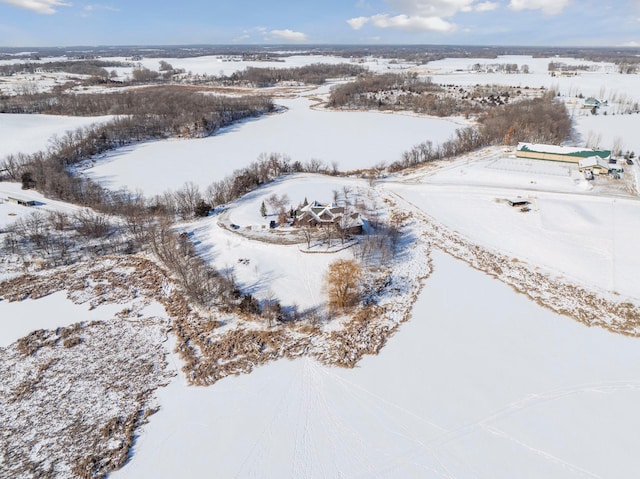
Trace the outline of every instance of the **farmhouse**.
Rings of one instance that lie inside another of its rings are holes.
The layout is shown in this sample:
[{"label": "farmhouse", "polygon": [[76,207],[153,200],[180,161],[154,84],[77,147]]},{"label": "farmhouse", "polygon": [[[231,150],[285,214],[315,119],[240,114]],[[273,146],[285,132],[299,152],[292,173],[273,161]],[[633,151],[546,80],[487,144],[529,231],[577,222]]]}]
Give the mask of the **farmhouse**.
[{"label": "farmhouse", "polygon": [[352,213],[345,213],[345,208],[333,203],[324,204],[317,201],[314,201],[296,210],[293,226],[300,227],[314,227],[312,228],[331,226],[339,229],[345,231],[350,234],[362,234],[364,223],[360,214],[356,212]]},{"label": "farmhouse", "polygon": [[564,162],[578,164],[580,160],[596,156],[606,162],[611,158],[611,150],[597,150],[585,148],[568,147],[552,145],[525,143],[522,142],[518,144],[516,151],[516,157],[551,161]]},{"label": "farmhouse", "polygon": [[7,200],[10,204],[11,203],[17,204],[23,206],[31,207],[36,205],[36,201],[34,200],[27,200],[14,197],[8,197]]}]

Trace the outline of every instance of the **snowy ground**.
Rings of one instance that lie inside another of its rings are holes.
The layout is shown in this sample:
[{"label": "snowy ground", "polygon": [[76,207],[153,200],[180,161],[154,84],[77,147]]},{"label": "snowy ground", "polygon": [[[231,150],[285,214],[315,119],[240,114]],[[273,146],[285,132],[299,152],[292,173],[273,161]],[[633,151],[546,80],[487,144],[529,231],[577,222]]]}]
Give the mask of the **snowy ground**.
[{"label": "snowy ground", "polygon": [[[640,101],[640,84],[637,74],[618,74],[615,64],[604,62],[598,63],[579,59],[565,58],[534,58],[530,56],[517,56],[509,55],[491,59],[481,58],[447,59],[431,62],[424,66],[416,67],[411,70],[432,77],[433,81],[442,84],[470,85],[483,84],[506,85],[520,87],[536,87],[555,88],[564,96],[574,98],[581,94],[586,98],[592,96],[600,99],[619,100],[624,97]],[[516,74],[477,72],[470,71],[475,63],[482,65],[511,63],[520,66],[529,65],[530,73],[526,74],[520,73]],[[548,66],[550,61],[565,63],[569,65],[588,65],[592,70],[579,72],[577,76],[571,77],[550,76]]]},{"label": "snowy ground", "polygon": [[[589,186],[571,168],[558,163],[522,160],[489,151],[487,158],[476,158],[472,155],[452,163],[439,170],[427,170],[405,178],[398,182],[389,182],[385,187],[395,192],[450,229],[458,232],[473,242],[496,250],[565,277],[574,282],[640,300],[637,272],[640,267],[640,258],[635,251],[634,240],[640,232],[640,202],[636,196],[612,191],[608,193],[600,187],[590,193]],[[531,211],[524,213],[508,205],[505,200],[519,197],[529,200]],[[596,177],[595,184],[611,183],[622,181]],[[631,177],[633,170],[624,174]]]},{"label": "snowy ground", "polygon": [[[294,161],[306,162],[312,159],[320,160],[329,166],[336,162],[339,169],[343,171],[370,167],[380,163],[388,164],[399,159],[402,153],[416,144],[429,140],[438,143],[448,139],[462,123],[449,120],[373,112],[337,112],[311,108],[314,102],[305,96],[291,100],[278,101],[288,109],[283,112],[239,123],[207,138],[182,140],[176,139],[144,143],[115,151],[100,159],[85,173],[105,186],[116,189],[125,187],[132,191],[140,190],[147,195],[159,194],[169,189],[175,190],[188,181],[198,184],[202,189],[253,162],[263,153],[281,153],[287,155]],[[319,92],[311,91],[306,96],[315,97]]]},{"label": "snowy ground", "polygon": [[[52,200],[33,190],[21,190],[21,183],[5,182],[0,182],[0,231],[8,225],[37,211],[45,212],[54,211],[62,211],[66,213],[73,213],[78,212],[81,208],[75,205],[60,201]],[[36,201],[36,205],[32,207],[21,206],[6,200],[9,197],[25,200],[31,200]]]},{"label": "snowy ground", "polygon": [[[311,360],[280,361],[259,368],[249,375],[226,378],[207,388],[186,387],[182,374],[159,392],[160,412],[153,416],[137,441],[129,464],[112,477],[333,477],[582,478],[629,477],[637,468],[635,440],[640,423],[640,352],[636,339],[592,328],[543,309],[505,285],[441,253],[434,253],[434,273],[427,281],[408,323],[404,323],[377,357],[367,357],[353,370],[327,368]],[[640,258],[633,243],[640,232],[640,201],[630,193],[605,186],[598,178],[593,189],[568,167],[505,158],[502,149],[494,149],[383,182],[382,193],[394,193],[469,240],[527,263],[533,269],[573,281],[621,302],[627,297],[638,304]],[[126,186],[153,195],[191,180],[204,186],[255,160],[260,152],[283,152],[300,161],[317,158],[345,169],[393,161],[416,142],[445,140],[457,125],[441,120],[377,113],[349,113],[312,110],[307,97],[284,101],[289,111],[237,125],[221,135],[201,140],[177,140],[140,145],[117,153],[86,172],[110,187]],[[242,287],[263,299],[275,294],[284,304],[310,308],[320,304],[323,267],[338,255],[303,254],[297,246],[281,246],[253,241],[218,226],[216,216],[184,226],[203,255],[218,267],[233,270]],[[88,312],[86,306],[71,305],[60,294],[16,304],[0,301],[0,349],[34,329],[55,327],[114,315],[110,305]],[[261,228],[270,220],[259,217],[260,202],[272,193],[287,194],[293,207],[305,199],[331,201],[334,190],[366,188],[366,183],[351,179],[295,175],[246,196],[222,214],[241,228]],[[562,91],[598,91],[610,72],[606,68],[574,78],[556,79],[546,75],[547,59],[528,59],[533,74],[521,75],[473,74],[442,69],[436,81],[504,82],[559,82]],[[633,148],[635,116],[580,117],[578,131],[601,131],[603,143],[623,134],[625,148]],[[0,227],[36,209],[73,207],[37,197],[15,185],[0,184],[0,197],[18,196],[43,202],[34,209],[0,203]],[[523,213],[506,205],[505,198],[528,197],[532,211]],[[171,356],[174,370],[182,368],[177,356]],[[32,144],[24,137],[18,148]],[[625,174],[639,175],[636,166]]]},{"label": "snowy ground", "polygon": [[0,161],[9,154],[24,153],[28,154],[47,149],[50,144],[50,139],[55,135],[62,136],[68,131],[110,120],[111,116],[93,117],[74,117],[51,115],[29,114],[0,114]]},{"label": "snowy ground", "polygon": [[[300,244],[290,245],[278,244],[280,231],[269,231],[269,222],[278,218],[268,207],[268,217],[264,218],[260,215],[260,204],[274,194],[288,196],[291,205],[285,209],[296,208],[306,199],[310,202],[317,200],[324,203],[333,202],[333,191],[338,191],[342,199],[344,186],[351,191],[350,200],[375,202],[376,199],[363,198],[363,191],[367,185],[365,181],[318,175],[305,174],[292,176],[260,189],[233,203],[225,214],[225,222],[237,225],[240,229],[229,231],[219,226],[220,216],[212,216],[206,220],[195,223],[192,228],[187,228],[198,247],[199,253],[219,270],[232,271],[244,291],[250,293],[260,299],[279,298],[283,306],[297,305],[301,310],[320,307],[325,301],[323,286],[327,264],[339,258],[353,258],[353,252],[349,249],[336,253],[325,254],[328,248],[324,245],[312,247],[311,253],[302,251],[307,247],[302,238]],[[257,241],[246,238],[256,231],[271,242]],[[283,228],[291,235],[297,235],[296,228]],[[335,238],[333,243],[339,246],[340,240]]]},{"label": "snowy ground", "polygon": [[[255,68],[294,68],[319,63],[332,64],[355,63],[347,58],[323,55],[293,55],[279,59],[283,61],[243,61],[240,57],[218,56],[207,56],[187,58],[144,58],[139,61],[132,62],[134,66],[141,66],[158,72],[160,65],[160,61],[165,61],[177,69],[182,69],[195,75],[212,75],[216,76],[232,74],[250,67]],[[388,59],[368,57],[360,60],[357,64],[374,71],[383,71],[404,69],[408,68],[408,64],[392,62]],[[119,77],[125,78],[131,75],[133,67],[117,67],[109,70],[115,70]],[[125,62],[131,62],[129,59],[122,57],[104,59]]]},{"label": "snowy ground", "polygon": [[206,389],[187,387],[181,378],[159,392],[162,410],[154,416],[135,446],[133,461],[111,477],[173,477],[177,475],[235,477],[417,477],[493,478],[498,477],[546,478],[623,477],[636,468],[634,439],[640,420],[635,404],[640,400],[640,353],[635,340],[586,327],[536,306],[506,286],[442,254],[435,255],[435,274],[428,280],[410,322],[404,325],[377,357],[366,357],[356,370],[328,369],[310,360],[284,361],[260,368],[248,376],[228,378]]}]

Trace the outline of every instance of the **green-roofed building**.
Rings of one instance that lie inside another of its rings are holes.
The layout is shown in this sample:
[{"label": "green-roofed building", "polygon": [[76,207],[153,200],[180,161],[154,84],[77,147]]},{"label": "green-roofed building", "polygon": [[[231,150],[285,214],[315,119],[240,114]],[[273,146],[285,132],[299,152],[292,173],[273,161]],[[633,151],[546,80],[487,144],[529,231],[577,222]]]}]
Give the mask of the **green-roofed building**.
[{"label": "green-roofed building", "polygon": [[598,150],[586,148],[569,147],[541,144],[523,143],[519,143],[516,150],[516,157],[550,161],[564,162],[577,164],[583,159],[593,157],[598,157],[605,161],[609,160],[611,156],[611,150]]}]

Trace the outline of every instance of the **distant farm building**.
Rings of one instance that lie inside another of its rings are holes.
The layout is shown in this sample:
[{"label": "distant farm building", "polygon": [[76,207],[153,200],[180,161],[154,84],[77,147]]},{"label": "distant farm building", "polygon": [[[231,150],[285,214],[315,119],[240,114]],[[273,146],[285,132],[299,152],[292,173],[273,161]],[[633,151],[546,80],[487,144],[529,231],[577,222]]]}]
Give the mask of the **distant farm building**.
[{"label": "distant farm building", "polygon": [[581,172],[590,171],[595,175],[604,174],[608,174],[612,169],[611,167],[616,165],[611,165],[606,161],[601,158],[596,156],[591,156],[593,157],[586,158],[579,161],[579,169]]},{"label": "distant farm building", "polygon": [[8,197],[7,200],[10,203],[17,204],[23,206],[31,207],[36,205],[38,203],[34,200],[27,200],[14,197]]},{"label": "distant farm building", "polygon": [[516,150],[516,157],[551,161],[564,162],[577,164],[584,159],[593,157],[597,157],[606,162],[611,158],[611,150],[597,150],[585,148],[568,147],[542,144],[519,143]]},{"label": "distant farm building", "polygon": [[581,172],[590,171],[595,175],[599,175],[612,173],[622,173],[623,168],[616,163],[612,163],[604,161],[603,159],[596,156],[591,156],[593,157],[586,158],[578,163],[578,168],[579,166]]}]

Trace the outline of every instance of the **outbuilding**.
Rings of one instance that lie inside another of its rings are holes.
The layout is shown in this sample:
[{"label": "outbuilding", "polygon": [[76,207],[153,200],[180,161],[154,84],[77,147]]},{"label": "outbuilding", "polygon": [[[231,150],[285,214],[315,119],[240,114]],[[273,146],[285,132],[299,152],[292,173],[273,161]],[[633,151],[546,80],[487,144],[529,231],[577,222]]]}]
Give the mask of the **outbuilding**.
[{"label": "outbuilding", "polygon": [[560,146],[544,144],[535,144],[522,142],[518,144],[516,151],[516,157],[550,161],[563,162],[577,164],[583,159],[589,158],[594,156],[600,158],[606,162],[611,158],[611,150],[598,150],[585,148]]},{"label": "outbuilding", "polygon": [[34,200],[27,200],[19,198],[13,197],[8,197],[7,200],[10,203],[18,204],[19,205],[29,207],[35,206],[38,203]]},{"label": "outbuilding", "polygon": [[579,170],[582,172],[588,171],[592,171],[596,175],[605,174],[609,174],[613,172],[618,173],[622,173],[624,169],[615,163],[612,163],[605,161],[598,157],[594,156],[594,157],[585,158],[579,162]]}]

